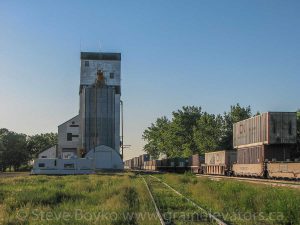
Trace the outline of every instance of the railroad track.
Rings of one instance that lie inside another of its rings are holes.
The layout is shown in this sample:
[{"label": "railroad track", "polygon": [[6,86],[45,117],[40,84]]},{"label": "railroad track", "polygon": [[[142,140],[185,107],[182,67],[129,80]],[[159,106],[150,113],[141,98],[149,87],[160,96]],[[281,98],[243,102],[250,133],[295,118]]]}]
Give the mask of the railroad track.
[{"label": "railroad track", "polygon": [[183,195],[163,181],[158,178],[151,175],[143,175],[142,178],[144,181],[150,196],[154,205],[159,219],[162,225],[189,224],[213,224],[226,225],[226,223],[213,215],[190,199]]},{"label": "railroad track", "polygon": [[213,179],[232,179],[236,180],[241,181],[252,183],[256,183],[268,185],[274,186],[278,186],[296,188],[300,188],[300,182],[298,181],[293,181],[275,180],[261,179],[255,178],[237,177],[232,177],[216,175],[210,175],[198,174],[195,176],[200,177],[207,177]]}]

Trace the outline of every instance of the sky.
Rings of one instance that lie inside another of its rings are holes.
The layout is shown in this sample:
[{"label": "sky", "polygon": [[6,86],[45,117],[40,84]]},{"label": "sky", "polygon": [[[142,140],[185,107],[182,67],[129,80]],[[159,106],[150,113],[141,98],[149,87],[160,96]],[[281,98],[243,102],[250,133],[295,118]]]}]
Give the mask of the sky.
[{"label": "sky", "polygon": [[165,115],[171,118],[172,112],[186,105],[201,106],[203,110],[212,113],[222,113],[229,110],[230,106],[239,102],[242,106],[251,106],[253,111],[294,111],[300,108],[300,1],[284,0],[230,0],[226,1],[202,0],[150,0],[119,0],[96,1],[88,0],[55,0],[31,1],[0,0],[0,126],[29,135],[50,132],[57,132],[58,125],[78,114],[79,102],[80,51],[122,52],[122,98],[124,102],[125,144],[132,146],[125,151],[125,159],[141,154],[143,148],[142,133],[156,118]]}]

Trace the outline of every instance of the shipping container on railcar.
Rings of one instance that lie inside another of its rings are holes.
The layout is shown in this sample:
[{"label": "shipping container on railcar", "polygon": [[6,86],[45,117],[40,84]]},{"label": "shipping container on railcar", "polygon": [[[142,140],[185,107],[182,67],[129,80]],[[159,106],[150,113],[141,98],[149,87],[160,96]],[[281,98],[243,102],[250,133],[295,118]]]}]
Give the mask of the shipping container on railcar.
[{"label": "shipping container on railcar", "polygon": [[[296,160],[296,132],[297,128],[296,117],[296,113],[292,112],[268,112],[234,124],[233,127],[233,143],[235,148],[237,148],[237,164],[233,165],[234,174],[240,176],[269,177],[273,170],[268,171],[267,163],[283,162],[287,162]],[[276,168],[275,164],[270,168]],[[290,177],[289,173],[285,173]]]},{"label": "shipping container on railcar", "polygon": [[126,160],[124,163],[124,167],[127,169],[131,169],[132,165],[131,166],[132,159],[128,159],[130,160]]},{"label": "shipping container on railcar", "polygon": [[144,162],[151,160],[150,159],[150,155],[148,154],[143,154],[139,156],[139,169],[144,169]]},{"label": "shipping container on railcar", "polygon": [[134,159],[133,157],[130,161],[130,169],[134,169]]},{"label": "shipping container on railcar", "polygon": [[178,157],[174,159],[175,163],[175,168],[174,172],[182,173],[189,170],[189,160],[188,158]]},{"label": "shipping container on railcar", "polygon": [[134,157],[133,160],[133,168],[131,169],[139,169],[139,157]]},{"label": "shipping container on railcar", "polygon": [[159,166],[160,166],[161,162],[161,160],[148,160],[150,161],[146,161],[145,160],[144,165],[145,170],[153,171],[157,171]]},{"label": "shipping container on railcar", "polygon": [[[296,149],[296,147],[292,145],[261,145],[239,149],[237,151],[237,163],[233,165],[233,170],[235,175],[240,176],[266,177],[270,176],[272,177],[275,175],[271,175],[272,171],[278,167],[273,167],[279,163],[295,163],[295,166],[285,166],[287,167],[295,169],[294,173],[297,174],[300,168],[297,169],[297,158],[294,157],[294,153]],[[285,176],[290,177],[289,172],[288,171]],[[268,168],[269,165],[275,165],[271,166],[269,170]],[[283,171],[282,175],[285,174]]]},{"label": "shipping container on railcar", "polygon": [[176,162],[175,158],[168,158],[167,161],[167,166],[168,170],[166,171],[173,172],[175,171]]},{"label": "shipping container on railcar", "polygon": [[157,168],[158,170],[168,172],[184,172],[189,170],[189,162],[188,158],[179,157],[176,157],[172,158],[168,158],[162,159],[160,164]]},{"label": "shipping container on railcar", "polygon": [[144,170],[149,170],[150,164],[150,162],[151,160],[147,161],[145,161],[143,166]]},{"label": "shipping container on railcar", "polygon": [[124,169],[129,169],[129,165],[128,167],[129,164],[128,161],[130,160],[125,160],[124,163]]},{"label": "shipping container on railcar", "polygon": [[168,172],[174,172],[175,170],[176,165],[176,161],[175,158],[165,158],[160,160],[160,164],[157,168],[157,170]]},{"label": "shipping container on railcar", "polygon": [[203,173],[206,174],[226,175],[231,175],[232,167],[233,163],[237,162],[236,161],[236,151],[234,150],[221,150],[223,151],[218,151],[205,153],[205,163],[202,167],[203,169]]},{"label": "shipping container on railcar", "polygon": [[159,160],[161,161],[159,166],[158,169],[158,170],[163,171],[169,171],[169,163],[170,159],[167,158]]},{"label": "shipping container on railcar", "polygon": [[205,157],[198,155],[200,154],[196,154],[189,157],[189,167],[191,172],[194,173],[203,173],[203,171],[201,165],[205,163]]},{"label": "shipping container on railcar", "polygon": [[253,164],[262,163],[270,161],[274,162],[283,161],[294,161],[295,159],[295,155],[296,145],[291,145],[280,144],[278,145],[261,145],[249,147],[241,148],[237,150],[237,163],[240,164]]},{"label": "shipping container on railcar", "polygon": [[269,145],[272,144],[295,144],[296,142],[297,131],[296,112],[266,112],[248,119],[240,121],[234,124],[233,125],[233,142],[234,148],[241,148],[265,144]]}]

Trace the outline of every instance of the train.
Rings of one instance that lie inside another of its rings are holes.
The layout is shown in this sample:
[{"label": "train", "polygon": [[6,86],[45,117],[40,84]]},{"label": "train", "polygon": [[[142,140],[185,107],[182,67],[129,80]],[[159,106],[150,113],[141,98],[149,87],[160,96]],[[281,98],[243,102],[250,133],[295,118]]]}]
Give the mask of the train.
[{"label": "train", "polygon": [[214,175],[235,176],[257,177],[262,178],[285,179],[300,180],[300,155],[299,146],[300,140],[297,140],[297,117],[296,112],[266,112],[233,124],[233,150],[222,150],[206,152],[205,155],[196,154],[186,158],[176,157],[178,158],[169,158],[158,160],[150,160],[149,155],[145,154],[139,157],[125,161],[125,168],[134,169],[156,171],[179,172],[190,171],[194,173]]},{"label": "train", "polygon": [[249,177],[272,179],[283,179],[300,181],[300,162],[297,158],[295,161],[287,161],[283,162],[279,161],[266,161],[256,164],[237,164],[237,150],[223,150],[221,151],[216,151],[207,153],[203,156],[196,154],[186,158],[181,157],[160,159],[151,160],[149,154],[144,154],[138,157],[124,161],[124,165],[125,169],[134,170],[154,171],[165,172],[173,172],[178,173],[189,172],[197,174],[216,175],[230,176]]}]

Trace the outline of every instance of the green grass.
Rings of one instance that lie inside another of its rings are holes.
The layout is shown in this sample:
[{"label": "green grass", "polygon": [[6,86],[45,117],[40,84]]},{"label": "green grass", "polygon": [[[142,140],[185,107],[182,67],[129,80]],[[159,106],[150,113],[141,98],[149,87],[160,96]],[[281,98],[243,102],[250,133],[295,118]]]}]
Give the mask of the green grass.
[{"label": "green grass", "polygon": [[176,174],[166,174],[162,175],[156,175],[174,188],[192,199],[208,210],[220,217],[222,217],[227,221],[232,224],[300,224],[300,190],[283,187],[273,187],[262,184],[253,184],[232,180],[214,180],[204,177],[198,178],[191,174],[178,175]]},{"label": "green grass", "polygon": [[[5,176],[0,177],[0,224],[10,225],[19,224],[51,224],[55,225],[66,224],[78,225],[93,224],[109,225],[136,224],[151,225],[159,224],[154,207],[144,183],[140,176],[129,173],[106,174],[102,173],[97,175],[61,176]],[[196,202],[201,206],[222,217],[231,224],[300,224],[300,190],[283,187],[273,187],[262,184],[253,184],[232,180],[212,180],[205,177],[198,178],[191,174],[180,175],[176,174],[156,175],[180,192]],[[157,202],[162,212],[170,216],[169,224],[194,224],[195,218],[182,218],[183,213],[195,216],[201,213],[171,191],[152,178],[150,186]],[[174,212],[180,213],[174,216]],[[150,179],[146,174],[146,179]]]},{"label": "green grass", "polygon": [[191,225],[198,224],[215,224],[208,218],[207,214],[201,211],[194,206],[184,198],[178,195],[172,190],[164,185],[160,182],[153,178],[149,176],[145,176],[150,189],[153,194],[156,203],[167,225],[168,224],[176,224],[181,225],[187,224]]},{"label": "green grass", "polygon": [[1,178],[0,183],[0,224],[10,225],[17,224],[74,224],[110,224],[114,225],[129,224],[159,224],[159,220],[156,216],[155,210],[144,184],[141,178],[129,173],[120,173],[118,174],[106,174],[71,176],[41,176],[13,177]]}]

